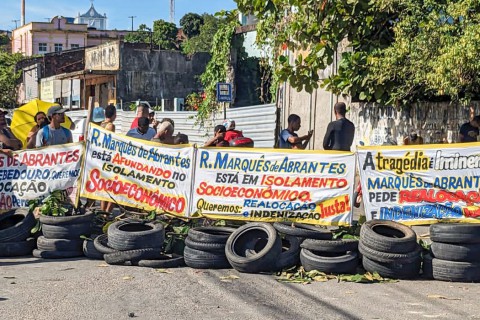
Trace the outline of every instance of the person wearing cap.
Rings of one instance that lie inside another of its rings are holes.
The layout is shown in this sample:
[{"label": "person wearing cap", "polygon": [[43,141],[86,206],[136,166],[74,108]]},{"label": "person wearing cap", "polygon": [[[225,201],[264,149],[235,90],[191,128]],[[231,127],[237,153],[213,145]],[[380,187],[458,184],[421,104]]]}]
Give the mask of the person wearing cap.
[{"label": "person wearing cap", "polygon": [[93,109],[92,116],[92,122],[97,125],[100,125],[105,119],[105,112],[103,107],[96,107]]},{"label": "person wearing cap", "polygon": [[36,137],[39,130],[43,128],[46,125],[48,125],[48,121],[47,116],[44,112],[40,111],[35,115],[34,119],[36,124],[30,131],[27,136],[27,149],[30,149],[35,148],[36,141]]},{"label": "person wearing cap", "polygon": [[334,111],[336,120],[329,123],[323,142],[323,148],[326,150],[349,151],[353,142],[355,131],[355,127],[353,123],[346,118],[346,104],[342,102],[337,102],[334,106]]},{"label": "person wearing cap", "polygon": [[0,149],[7,150],[20,150],[22,147],[22,142],[18,139],[17,139],[13,133],[7,125],[6,119],[5,116],[8,112],[2,109],[0,109],[0,145],[1,143]]},{"label": "person wearing cap", "polygon": [[423,144],[423,139],[420,135],[419,137],[417,133],[415,130],[412,130],[408,136],[404,138],[403,143],[404,141],[404,145],[418,145]]},{"label": "person wearing cap", "polygon": [[148,117],[140,117],[138,120],[138,126],[128,131],[126,135],[130,137],[131,137],[144,140],[150,140],[154,137],[156,133],[154,129],[149,127],[149,122]]},{"label": "person wearing cap", "polygon": [[70,130],[61,126],[61,124],[65,122],[65,114],[64,114],[67,109],[65,109],[60,106],[56,105],[49,108],[47,114],[50,124],[44,127],[37,133],[36,142],[35,146],[38,148],[39,147],[64,144],[73,142],[72,138],[72,134]]},{"label": "person wearing cap", "polygon": [[236,127],[235,121],[231,119],[225,119],[223,123],[224,126],[226,130],[225,134],[223,139],[229,143],[234,139],[236,138],[243,137],[243,133],[241,131],[235,130],[235,125]]}]

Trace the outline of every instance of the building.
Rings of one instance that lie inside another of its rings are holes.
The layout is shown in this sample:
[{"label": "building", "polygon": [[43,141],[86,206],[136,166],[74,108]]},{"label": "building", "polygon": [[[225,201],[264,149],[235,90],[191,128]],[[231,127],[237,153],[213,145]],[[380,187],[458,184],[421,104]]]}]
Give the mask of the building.
[{"label": "building", "polygon": [[74,23],[77,24],[85,24],[90,28],[94,28],[97,30],[106,30],[107,28],[107,18],[106,14],[102,15],[97,12],[94,7],[93,3],[92,2],[90,9],[85,13],[81,15],[78,12],[78,16],[75,18]]}]

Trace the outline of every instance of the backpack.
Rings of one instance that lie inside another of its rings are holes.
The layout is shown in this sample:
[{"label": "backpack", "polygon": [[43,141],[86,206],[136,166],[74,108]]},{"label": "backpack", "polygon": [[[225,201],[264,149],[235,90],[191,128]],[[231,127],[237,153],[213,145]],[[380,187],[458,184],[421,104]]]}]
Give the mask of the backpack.
[{"label": "backpack", "polygon": [[[49,138],[49,133],[50,131],[48,127],[50,126],[46,125],[42,128],[43,132],[43,145],[46,146],[50,144],[48,144]],[[61,126],[62,130],[63,129],[65,135],[66,135],[68,141],[71,137],[71,131],[68,129]]]},{"label": "backpack", "polygon": [[253,148],[254,146],[254,142],[251,138],[245,137],[238,137],[231,140],[230,141],[230,147],[246,147]]}]

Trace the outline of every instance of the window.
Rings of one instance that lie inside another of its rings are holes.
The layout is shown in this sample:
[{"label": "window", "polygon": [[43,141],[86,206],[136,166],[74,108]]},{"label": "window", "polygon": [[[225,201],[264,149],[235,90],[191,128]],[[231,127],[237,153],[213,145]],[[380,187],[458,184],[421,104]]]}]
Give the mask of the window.
[{"label": "window", "polygon": [[38,45],[38,49],[39,53],[46,53],[47,51],[47,43],[39,43]]},{"label": "window", "polygon": [[78,44],[71,44],[71,49],[76,49],[80,47],[80,45]]},{"label": "window", "polygon": [[63,49],[63,44],[58,44],[57,42],[54,46],[55,50],[55,52],[61,52]]}]

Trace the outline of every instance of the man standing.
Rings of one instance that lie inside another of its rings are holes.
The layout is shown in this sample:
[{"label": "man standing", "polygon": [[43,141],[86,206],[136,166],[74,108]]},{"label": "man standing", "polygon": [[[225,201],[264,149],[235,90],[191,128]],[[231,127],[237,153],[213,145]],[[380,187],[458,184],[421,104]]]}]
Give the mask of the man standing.
[{"label": "man standing", "polygon": [[47,114],[50,124],[46,126],[39,130],[37,134],[35,147],[39,147],[64,144],[73,142],[72,138],[72,134],[70,130],[61,126],[61,124],[65,122],[65,114],[64,114],[67,109],[65,109],[60,106],[56,105],[49,108]]},{"label": "man standing", "polygon": [[136,117],[133,121],[130,129],[138,128],[139,124],[138,122],[141,117],[146,117],[148,121],[149,113],[149,108],[146,104],[142,103],[140,103],[137,107],[137,112]]},{"label": "man standing", "polygon": [[288,118],[288,125],[287,129],[282,130],[280,134],[279,141],[279,148],[286,149],[305,149],[313,134],[313,130],[308,131],[308,134],[300,137],[294,132],[299,130],[301,126],[301,120],[299,116],[295,114],[291,114]]},{"label": "man standing", "polygon": [[468,122],[463,124],[460,128],[460,130],[459,134],[460,142],[476,142],[479,134],[480,119],[480,115],[476,115],[472,120]]},{"label": "man standing", "polygon": [[0,148],[1,149],[16,150],[20,150],[22,147],[22,142],[18,139],[17,139],[13,133],[7,125],[5,115],[8,113],[0,108],[0,142],[2,145]]},{"label": "man standing", "polygon": [[130,137],[131,137],[144,140],[149,140],[149,141],[156,135],[156,131],[152,128],[149,127],[149,121],[148,117],[140,117],[138,120],[138,126],[128,131],[126,135]]},{"label": "man standing", "polygon": [[327,150],[350,151],[351,146],[353,142],[355,130],[354,124],[345,117],[346,113],[346,107],[345,103],[341,102],[337,102],[334,107],[334,111],[336,120],[329,123],[325,136],[324,135],[323,148]]}]

